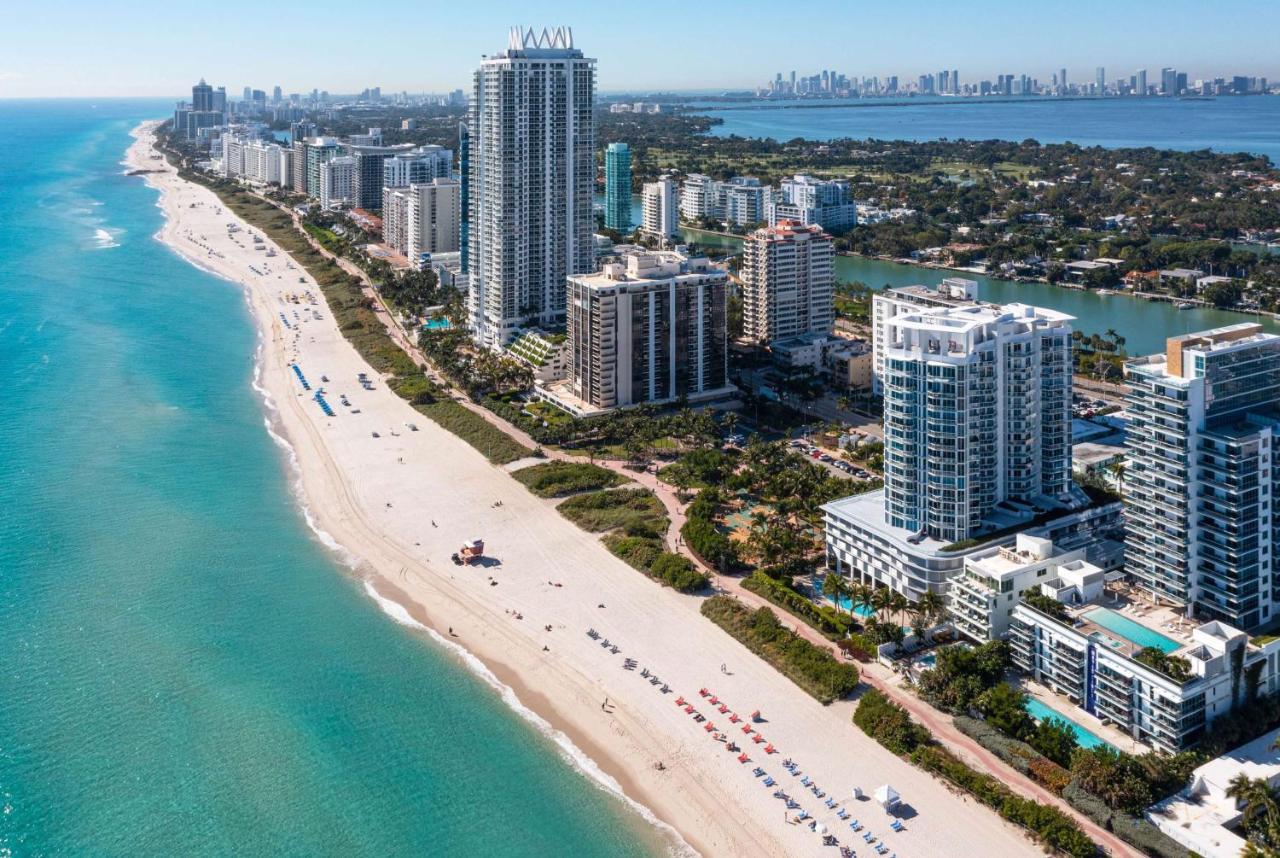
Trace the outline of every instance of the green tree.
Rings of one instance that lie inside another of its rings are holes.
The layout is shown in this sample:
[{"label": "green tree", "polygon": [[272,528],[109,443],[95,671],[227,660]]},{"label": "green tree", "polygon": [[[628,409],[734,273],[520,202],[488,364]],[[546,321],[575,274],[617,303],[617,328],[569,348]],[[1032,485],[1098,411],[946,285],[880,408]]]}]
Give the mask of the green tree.
[{"label": "green tree", "polygon": [[1007,735],[1020,740],[1029,737],[1035,729],[1035,722],[1026,710],[1026,694],[1005,682],[1001,682],[983,693],[978,701],[978,708],[983,714],[989,724]]}]

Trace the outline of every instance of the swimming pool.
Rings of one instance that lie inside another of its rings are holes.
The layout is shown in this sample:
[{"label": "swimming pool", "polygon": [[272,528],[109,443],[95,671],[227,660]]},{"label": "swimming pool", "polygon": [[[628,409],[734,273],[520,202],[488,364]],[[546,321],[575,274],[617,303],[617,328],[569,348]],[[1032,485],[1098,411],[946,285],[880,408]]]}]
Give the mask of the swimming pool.
[{"label": "swimming pool", "polygon": [[[838,604],[839,609],[856,615],[865,619],[872,616],[874,612],[864,605],[860,605],[854,606],[850,598],[846,597],[840,597]],[[831,603],[836,604],[835,600],[828,596],[827,599]]]},{"label": "swimming pool", "polygon": [[432,331],[439,330],[444,330],[451,327],[451,322],[445,318],[441,318],[437,319],[430,319],[423,325],[423,329]]},{"label": "swimming pool", "polygon": [[1170,653],[1180,648],[1182,644],[1120,614],[1110,609],[1098,607],[1085,614],[1085,618],[1115,634],[1120,636],[1143,648],[1154,647],[1165,653]]},{"label": "swimming pool", "polygon": [[1102,746],[1114,749],[1112,745],[1099,737],[1084,727],[1047,706],[1034,697],[1028,697],[1025,707],[1027,711],[1037,722],[1047,718],[1051,718],[1061,721],[1071,728],[1075,734],[1080,747],[1087,749]]}]

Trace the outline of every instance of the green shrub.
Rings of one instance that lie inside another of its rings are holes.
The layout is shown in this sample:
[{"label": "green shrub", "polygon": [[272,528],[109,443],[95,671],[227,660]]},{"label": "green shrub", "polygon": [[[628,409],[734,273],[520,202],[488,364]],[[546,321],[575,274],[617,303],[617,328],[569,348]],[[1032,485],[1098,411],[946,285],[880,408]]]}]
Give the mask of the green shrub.
[{"label": "green shrub", "polygon": [[929,743],[932,737],[925,728],[913,722],[906,710],[892,701],[883,693],[875,689],[871,689],[862,694],[852,721],[865,733],[887,749],[898,755],[908,755],[918,747]]},{"label": "green shrub", "polygon": [[651,576],[667,584],[677,591],[685,593],[697,592],[706,588],[710,579],[695,567],[689,559],[676,554],[664,552],[658,555],[649,568]]},{"label": "green shrub", "polygon": [[830,607],[815,605],[812,601],[780,581],[773,578],[761,570],[757,570],[741,582],[745,589],[759,595],[805,622],[824,635],[834,640],[843,637],[853,625],[852,619]]},{"label": "green shrub", "polygon": [[560,461],[552,461],[518,471],[512,475],[537,496],[546,498],[561,497],[582,492],[614,487],[626,481],[621,475],[595,464]]},{"label": "green shrub", "polygon": [[855,665],[839,662],[828,650],[816,646],[783,626],[774,612],[763,607],[753,611],[729,596],[715,596],[703,602],[701,612],[741,643],[772,665],[796,684],[824,704],[843,698],[858,686],[859,674]]}]

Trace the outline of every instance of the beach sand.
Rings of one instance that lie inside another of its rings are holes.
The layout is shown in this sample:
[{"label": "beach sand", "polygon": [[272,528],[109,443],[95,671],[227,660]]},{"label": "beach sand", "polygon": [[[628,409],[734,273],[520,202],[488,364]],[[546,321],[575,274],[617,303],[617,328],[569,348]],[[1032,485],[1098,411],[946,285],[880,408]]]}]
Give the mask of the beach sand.
[{"label": "beach sand", "polygon": [[[181,179],[165,162],[152,159],[152,122],[139,127],[125,162],[158,191],[167,222],[157,237],[193,263],[243,286],[262,343],[258,381],[272,430],[294,450],[301,500],[315,529],[331,537],[364,586],[398,620],[423,625],[476,658],[528,708],[566,738],[599,769],[595,776],[676,831],[686,844],[706,856],[836,855],[805,827],[785,822],[785,807],[751,772],[759,765],[858,855],[874,854],[867,845],[781,766],[788,756],[899,856],[1042,854],[1022,832],[886,751],[851,724],[852,703],[822,706],[697,613],[700,600],[661,587],[610,554],[593,535],[584,533],[461,440],[442,429],[387,389],[337,330],[317,285],[281,251],[272,259],[253,247],[253,230],[225,209],[212,191]],[[698,694],[705,685],[743,716],[758,708],[766,720],[757,729],[781,751],[770,757]],[[890,782],[913,812],[901,834],[890,831],[889,818],[874,802],[849,798],[853,786],[867,793]],[[751,755],[743,765],[673,701],[681,694]],[[458,567],[449,556],[472,537],[482,537],[494,566]],[[322,386],[337,416],[327,417],[294,375],[294,360],[314,389]],[[656,673],[673,691],[666,695],[640,676],[642,667]],[[586,635],[591,627],[621,648],[616,655]],[[356,380],[361,371],[375,378],[375,390],[365,391]],[[287,296],[307,293],[317,302],[291,303]],[[624,657],[638,660],[636,671],[623,669]],[[230,222],[240,223],[241,231],[228,235]]]}]

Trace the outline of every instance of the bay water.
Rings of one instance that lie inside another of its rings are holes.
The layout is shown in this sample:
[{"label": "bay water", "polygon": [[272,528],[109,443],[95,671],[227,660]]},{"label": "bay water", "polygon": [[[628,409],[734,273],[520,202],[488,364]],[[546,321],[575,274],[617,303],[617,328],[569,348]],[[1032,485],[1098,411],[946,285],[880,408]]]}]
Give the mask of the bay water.
[{"label": "bay water", "polygon": [[308,527],[293,486],[288,453],[271,439],[253,384],[257,339],[240,288],[193,268],[153,238],[162,221],[154,192],[120,166],[131,128],[144,118],[165,116],[172,101],[0,101],[0,856],[330,855],[643,856],[662,854],[669,842],[634,811],[575,767],[557,742],[511,707],[446,644],[389,617]]}]

